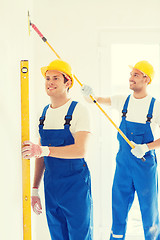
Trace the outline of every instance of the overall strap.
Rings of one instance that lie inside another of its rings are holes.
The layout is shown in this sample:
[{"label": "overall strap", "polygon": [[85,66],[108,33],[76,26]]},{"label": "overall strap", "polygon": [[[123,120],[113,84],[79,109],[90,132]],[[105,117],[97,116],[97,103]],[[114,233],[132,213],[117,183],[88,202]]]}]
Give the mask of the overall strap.
[{"label": "overall strap", "polygon": [[46,107],[45,105],[45,109],[44,107],[42,115],[39,120],[40,122],[39,127],[42,128],[43,128],[44,124],[45,116],[48,109],[50,105],[49,103]]},{"label": "overall strap", "polygon": [[126,118],[127,111],[128,107],[129,100],[131,95],[129,95],[126,100],[123,107],[122,114],[123,112],[122,118]]},{"label": "overall strap", "polygon": [[72,115],[75,108],[78,102],[74,101],[71,102],[73,103],[71,103],[69,108],[67,114],[64,119],[65,119],[64,129],[65,127],[65,129],[70,127],[71,126],[70,122],[72,119]]},{"label": "overall strap", "polygon": [[151,123],[151,120],[153,116],[152,113],[153,115],[153,111],[155,100],[156,99],[152,97],[150,104],[149,110],[148,111],[146,123],[149,122],[147,123]]}]

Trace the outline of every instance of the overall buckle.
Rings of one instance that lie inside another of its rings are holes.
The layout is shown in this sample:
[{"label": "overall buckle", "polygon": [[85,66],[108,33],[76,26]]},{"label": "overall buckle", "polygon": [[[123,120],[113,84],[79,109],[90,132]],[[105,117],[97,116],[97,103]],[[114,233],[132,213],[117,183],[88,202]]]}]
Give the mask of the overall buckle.
[{"label": "overall buckle", "polygon": [[122,109],[122,115],[123,113],[122,117],[126,117],[127,111],[128,110],[123,111]]},{"label": "overall buckle", "polygon": [[45,117],[41,117],[39,118],[40,124],[40,125],[44,125],[43,122],[44,124]]},{"label": "overall buckle", "polygon": [[67,125],[71,126],[70,122],[72,119],[72,115],[69,115],[65,116],[64,120],[65,118],[65,124],[63,125]]},{"label": "overall buckle", "polygon": [[151,124],[152,115],[148,114],[147,117],[147,121],[145,122],[150,122]]}]

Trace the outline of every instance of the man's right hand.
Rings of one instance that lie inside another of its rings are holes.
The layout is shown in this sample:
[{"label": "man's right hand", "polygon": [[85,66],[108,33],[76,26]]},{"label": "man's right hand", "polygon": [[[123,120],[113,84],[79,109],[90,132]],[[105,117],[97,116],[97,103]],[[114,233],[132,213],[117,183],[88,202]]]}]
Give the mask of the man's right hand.
[{"label": "man's right hand", "polygon": [[40,215],[42,212],[42,208],[39,194],[38,193],[38,188],[32,188],[31,204],[33,211],[38,215]]},{"label": "man's right hand", "polygon": [[93,96],[94,95],[93,90],[89,85],[84,85],[86,84],[82,85],[81,91],[83,95],[83,96],[88,97],[91,95]]}]

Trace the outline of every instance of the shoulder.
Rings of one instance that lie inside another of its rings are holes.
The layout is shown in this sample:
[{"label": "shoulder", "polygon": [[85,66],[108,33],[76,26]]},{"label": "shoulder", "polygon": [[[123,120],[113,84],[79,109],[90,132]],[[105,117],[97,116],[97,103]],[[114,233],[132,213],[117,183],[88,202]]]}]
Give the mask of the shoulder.
[{"label": "shoulder", "polygon": [[86,107],[83,103],[79,102],[78,102],[74,110],[73,115],[73,120],[76,122],[85,122],[83,123],[87,122],[86,123],[90,121],[91,117],[91,114],[87,106]]},{"label": "shoulder", "polygon": [[[151,105],[152,102],[154,105],[154,109],[159,109],[160,111],[160,101],[154,97],[150,95],[148,95],[148,101]],[[154,100],[154,102],[151,101]]]},{"label": "shoulder", "polygon": [[155,121],[160,127],[160,101],[156,99],[155,100],[153,111],[153,119],[155,119]]},{"label": "shoulder", "polygon": [[42,115],[42,116],[46,116],[45,115],[47,111],[50,107],[50,104],[47,104],[46,106],[41,109]]},{"label": "shoulder", "polygon": [[79,102],[78,101],[74,111],[75,114],[80,114],[81,115],[86,114],[90,111],[89,110],[83,103]]},{"label": "shoulder", "polygon": [[160,101],[156,99],[155,98],[154,108],[156,111],[156,112],[160,114]]},{"label": "shoulder", "polygon": [[129,95],[115,95],[110,97],[111,101],[111,105],[112,107],[117,109],[118,108],[122,108],[128,96]]},{"label": "shoulder", "polygon": [[114,101],[125,101],[127,99],[128,95],[114,95],[109,98],[111,98],[111,102]]},{"label": "shoulder", "polygon": [[155,100],[155,105],[160,106],[160,101],[156,99]]},{"label": "shoulder", "polygon": [[87,107],[83,104],[79,102],[78,102],[74,110],[72,117],[72,122],[71,126],[74,133],[75,132],[84,131],[91,132],[90,119],[91,119],[89,111]]},{"label": "shoulder", "polygon": [[84,103],[78,102],[77,103],[76,107],[82,109],[87,109],[86,105]]}]

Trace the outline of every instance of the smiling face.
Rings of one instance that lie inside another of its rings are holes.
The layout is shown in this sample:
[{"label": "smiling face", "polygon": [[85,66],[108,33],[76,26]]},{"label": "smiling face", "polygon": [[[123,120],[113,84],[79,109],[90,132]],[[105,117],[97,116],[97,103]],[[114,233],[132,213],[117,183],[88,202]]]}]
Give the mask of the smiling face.
[{"label": "smiling face", "polygon": [[70,78],[67,82],[64,81],[64,77],[62,73],[55,70],[49,70],[46,72],[45,83],[45,88],[47,93],[50,97],[54,96],[57,97],[55,96],[60,96],[67,93],[67,90],[70,86],[71,82]]},{"label": "smiling face", "polygon": [[134,91],[135,92],[139,92],[145,90],[150,80],[148,76],[144,75],[142,72],[137,69],[135,69],[133,68],[132,72],[129,74],[131,75],[129,79],[129,85],[130,89]]}]

